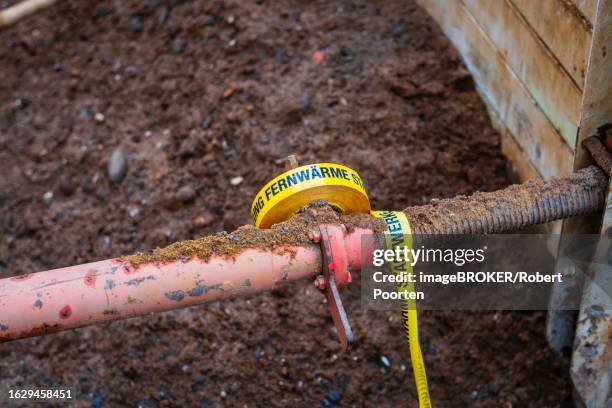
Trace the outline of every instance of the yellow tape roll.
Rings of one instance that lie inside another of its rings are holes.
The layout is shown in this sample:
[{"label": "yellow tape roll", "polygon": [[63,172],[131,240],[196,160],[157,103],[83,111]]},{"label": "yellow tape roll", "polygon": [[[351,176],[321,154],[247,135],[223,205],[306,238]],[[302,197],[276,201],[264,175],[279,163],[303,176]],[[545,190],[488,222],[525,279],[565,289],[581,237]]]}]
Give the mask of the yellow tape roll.
[{"label": "yellow tape roll", "polygon": [[362,180],[358,173],[348,167],[332,163],[319,163],[310,165],[301,166],[281,174],[266,184],[256,196],[251,207],[251,214],[258,228],[268,228],[272,225],[286,220],[305,206],[316,200],[326,200],[329,204],[338,208],[344,213],[366,213],[370,211],[370,203],[363,186]]},{"label": "yellow tape roll", "polygon": [[[420,408],[431,408],[431,403],[428,386],[424,361],[420,346],[418,334],[418,318],[415,300],[409,298],[403,301],[402,308],[402,318],[407,342],[409,347],[413,372],[415,380]],[[403,212],[395,211],[371,211],[372,216],[383,219],[388,227],[385,230],[385,239],[387,248],[392,249],[401,245],[412,248],[412,235],[410,224],[406,216]],[[414,273],[410,262],[403,262],[401,263],[391,263],[391,268],[399,274],[402,270],[411,275]],[[414,292],[415,288],[414,283],[410,282],[397,283],[397,288],[398,292]]]}]

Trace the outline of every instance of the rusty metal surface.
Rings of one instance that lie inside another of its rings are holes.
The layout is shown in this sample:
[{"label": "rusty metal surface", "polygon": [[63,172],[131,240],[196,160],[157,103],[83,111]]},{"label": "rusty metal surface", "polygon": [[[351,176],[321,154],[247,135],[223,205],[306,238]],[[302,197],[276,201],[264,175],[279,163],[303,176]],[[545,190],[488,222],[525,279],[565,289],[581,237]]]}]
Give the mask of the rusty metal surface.
[{"label": "rusty metal surface", "polygon": [[[612,405],[612,300],[610,296],[612,289],[612,249],[609,244],[610,240],[602,240],[594,259],[605,261],[592,263],[592,279],[585,288],[576,330],[571,365],[571,376],[577,391],[587,408],[597,408]],[[608,186],[605,215],[602,220],[601,233],[612,238],[612,178]]]},{"label": "rusty metal surface", "polygon": [[604,145],[598,136],[591,136],[583,141],[582,144],[589,152],[593,159],[597,164],[606,174],[610,175],[612,171],[612,155]]},{"label": "rusty metal surface", "polygon": [[538,224],[597,211],[603,207],[607,182],[606,177],[598,167],[591,166],[571,175],[547,180],[533,180],[498,191],[490,193],[476,193],[469,197],[459,197],[451,199],[433,200],[431,204],[408,208],[404,210],[413,227],[414,235],[429,234],[482,234],[499,233],[517,230],[526,226]]}]

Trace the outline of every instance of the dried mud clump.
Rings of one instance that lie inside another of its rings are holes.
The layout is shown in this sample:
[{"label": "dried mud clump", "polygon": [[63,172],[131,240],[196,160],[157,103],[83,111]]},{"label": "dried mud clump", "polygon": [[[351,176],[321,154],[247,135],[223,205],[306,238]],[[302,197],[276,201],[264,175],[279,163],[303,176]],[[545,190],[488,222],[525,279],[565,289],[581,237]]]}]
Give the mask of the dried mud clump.
[{"label": "dried mud clump", "polygon": [[163,248],[158,248],[152,251],[121,258],[134,267],[149,263],[164,263],[179,260],[186,261],[195,257],[206,260],[215,255],[227,257],[231,257],[248,248],[290,250],[289,247],[314,245],[309,237],[309,232],[319,230],[319,226],[324,223],[345,225],[349,232],[356,227],[370,227],[380,224],[367,214],[359,214],[341,215],[325,203],[315,203],[286,221],[275,225],[268,229],[260,229],[250,225],[245,225],[230,233],[224,231],[214,235],[175,243]]}]

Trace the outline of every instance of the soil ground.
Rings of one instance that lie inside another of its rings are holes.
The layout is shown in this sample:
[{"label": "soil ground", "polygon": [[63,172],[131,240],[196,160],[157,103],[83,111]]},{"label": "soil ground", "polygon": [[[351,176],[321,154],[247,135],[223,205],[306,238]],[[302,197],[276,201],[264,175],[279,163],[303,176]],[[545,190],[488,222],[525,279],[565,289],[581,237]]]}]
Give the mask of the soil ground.
[{"label": "soil ground", "polygon": [[[118,256],[251,223],[248,210],[252,197],[267,180],[283,170],[282,157],[295,152],[303,163],[334,160],[360,171],[375,209],[399,209],[435,198],[497,189],[509,183],[497,133],[491,127],[487,113],[459,56],[426,13],[411,1],[125,1],[103,2],[66,0],[0,33],[2,74],[0,93],[0,276],[9,276]],[[73,386],[84,406],[304,406],[337,404],[344,406],[416,406],[415,389],[398,313],[361,311],[359,279],[342,294],[358,341],[351,354],[340,354],[326,305],[310,281],[271,293],[0,345],[0,384],[14,386]],[[553,407],[569,405],[571,394],[568,377],[546,346],[544,312],[425,312],[421,314],[421,335],[432,398],[436,406],[514,406]],[[118,147],[125,157],[126,177],[116,184],[109,180],[106,162]],[[317,64],[312,58],[315,51],[324,51],[324,60]]]}]

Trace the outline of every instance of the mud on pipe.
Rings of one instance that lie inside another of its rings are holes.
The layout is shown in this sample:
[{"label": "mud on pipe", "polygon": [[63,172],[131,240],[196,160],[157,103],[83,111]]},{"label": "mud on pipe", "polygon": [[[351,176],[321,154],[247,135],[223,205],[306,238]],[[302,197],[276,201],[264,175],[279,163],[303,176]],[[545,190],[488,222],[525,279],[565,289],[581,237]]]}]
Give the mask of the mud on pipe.
[{"label": "mud on pipe", "polygon": [[[40,335],[106,321],[116,320],[198,304],[214,300],[263,291],[303,278],[313,278],[321,272],[321,250],[315,238],[320,223],[343,224],[347,227],[346,248],[351,270],[356,272],[362,265],[362,234],[382,233],[382,221],[365,214],[339,215],[327,206],[311,208],[265,231],[247,225],[231,233],[224,232],[195,240],[181,242],[144,254],[24,275],[0,280],[0,342]],[[596,167],[589,167],[569,176],[544,181],[536,180],[490,193],[477,193],[469,197],[461,196],[451,199],[433,200],[431,204],[404,209],[415,234],[501,233],[536,224],[596,211],[602,207],[607,186],[606,176]]]}]

